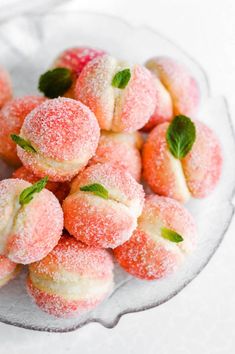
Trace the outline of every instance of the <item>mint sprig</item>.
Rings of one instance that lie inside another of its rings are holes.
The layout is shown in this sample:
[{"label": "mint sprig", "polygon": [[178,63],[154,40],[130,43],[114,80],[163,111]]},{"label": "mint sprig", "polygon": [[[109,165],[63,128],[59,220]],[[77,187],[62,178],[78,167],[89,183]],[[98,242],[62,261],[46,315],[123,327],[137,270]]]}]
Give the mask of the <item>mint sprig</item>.
[{"label": "mint sprig", "polygon": [[107,189],[105,187],[98,183],[93,183],[95,184],[91,184],[80,187],[80,190],[86,192],[90,192],[104,199],[108,199],[109,194]]},{"label": "mint sprig", "polygon": [[42,191],[45,187],[48,181],[48,177],[46,175],[46,177],[40,180],[31,186],[27,188],[22,191],[19,197],[19,203],[22,205],[28,204],[34,197],[35,193],[38,193]]},{"label": "mint sprig", "polygon": [[194,124],[191,119],[183,115],[177,115],[172,121],[169,126],[167,130],[166,137],[168,147],[171,153],[175,158],[180,159],[184,158],[191,150],[196,138],[196,129]]},{"label": "mint sprig", "polygon": [[30,142],[20,137],[21,136],[14,134],[12,134],[10,135],[12,140],[23,149],[28,152],[35,153],[37,153],[36,149],[32,146]]},{"label": "mint sprig", "polygon": [[63,95],[71,86],[73,81],[72,80],[72,71],[66,68],[56,68],[46,72],[40,76],[38,87],[39,90],[44,93],[45,96],[49,98],[56,98]]},{"label": "mint sprig", "polygon": [[179,234],[172,230],[164,227],[162,227],[161,230],[161,236],[166,239],[172,242],[177,243],[181,242],[183,241],[183,237]]},{"label": "mint sprig", "polygon": [[112,86],[120,89],[124,89],[127,85],[131,77],[131,73],[129,68],[125,69],[116,73],[113,78],[112,81]]}]

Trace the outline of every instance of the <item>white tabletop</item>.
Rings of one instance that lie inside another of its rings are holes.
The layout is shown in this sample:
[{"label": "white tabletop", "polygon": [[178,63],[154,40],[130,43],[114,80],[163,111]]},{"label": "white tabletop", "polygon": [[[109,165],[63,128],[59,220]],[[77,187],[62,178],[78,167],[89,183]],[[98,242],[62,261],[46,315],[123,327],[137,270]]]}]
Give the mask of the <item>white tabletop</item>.
[{"label": "white tabletop", "polygon": [[[117,327],[111,330],[106,329],[96,324],[92,324],[75,332],[64,334],[54,334],[35,332],[0,324],[0,354],[77,353],[90,353],[115,354],[119,353],[172,354],[235,354],[235,223],[234,219],[221,246],[204,271],[188,286],[178,295],[167,303],[155,309],[140,313],[128,315],[122,318]],[[72,8],[95,11],[120,16],[135,24],[147,24],[163,33],[187,50],[204,68],[208,74],[210,81],[213,95],[224,95],[228,99],[232,116],[235,117],[235,4],[234,0],[130,0],[84,0],[74,1],[70,4],[66,1],[0,0],[0,21],[16,14],[26,11],[43,11],[46,6],[53,6],[56,2]]]}]

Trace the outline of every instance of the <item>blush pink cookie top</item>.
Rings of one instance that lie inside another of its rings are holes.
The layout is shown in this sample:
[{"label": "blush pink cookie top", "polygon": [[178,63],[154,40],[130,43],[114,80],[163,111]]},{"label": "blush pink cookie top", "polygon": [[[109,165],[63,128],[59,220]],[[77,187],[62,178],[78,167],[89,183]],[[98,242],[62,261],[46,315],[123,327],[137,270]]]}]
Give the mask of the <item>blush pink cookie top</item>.
[{"label": "blush pink cookie top", "polygon": [[78,77],[83,69],[88,63],[89,62],[95,58],[105,54],[106,53],[102,50],[86,47],[72,47],[74,48],[69,48],[63,51],[54,62],[54,67],[63,67],[69,69],[76,74],[77,78]]},{"label": "blush pink cookie top", "polygon": [[[106,248],[113,248],[127,240],[131,235],[137,224],[137,219],[142,210],[144,201],[144,194],[143,187],[127,172],[110,164],[96,164],[88,167],[74,179],[70,194],[63,203],[63,207],[65,222],[65,227],[69,233],[79,240],[91,246]],[[107,198],[103,198],[98,195],[91,192],[82,191],[80,188],[91,184],[98,184],[103,186],[108,192]]]},{"label": "blush pink cookie top", "polygon": [[173,198],[181,202],[186,202],[190,197],[201,198],[208,196],[215,187],[220,177],[222,169],[222,152],[219,140],[212,130],[203,123],[195,120],[196,136],[196,140],[190,152],[181,160],[176,159],[170,152],[166,140],[166,135],[169,123],[164,123],[157,126],[152,130],[147,139],[143,149],[143,160],[144,178],[155,193]]},{"label": "blush pink cookie top", "polygon": [[[156,87],[151,73],[145,68],[139,65],[135,65],[131,67],[127,64],[107,55],[104,55],[89,62],[83,70],[77,81],[75,89],[75,97],[80,100],[89,107],[93,111],[97,118],[101,129],[107,130],[111,130],[115,132],[133,132],[143,127],[154,111],[156,103]],[[130,78],[127,84],[124,88],[118,88],[113,86],[113,79],[116,74],[126,68],[130,68]]]},{"label": "blush pink cookie top", "polygon": [[[197,235],[195,222],[190,214],[181,204],[174,200],[169,198],[161,197],[155,195],[146,197],[145,205],[142,214],[138,220],[138,226],[129,240],[114,250],[115,257],[121,266],[128,272],[134,276],[143,279],[150,280],[159,279],[169,275],[177,269],[182,263],[188,253],[192,252],[195,246]],[[183,238],[182,242],[175,242],[162,236],[162,227],[175,232]]]},{"label": "blush pink cookie top", "polygon": [[35,108],[45,101],[45,97],[35,96],[27,96],[19,98],[15,98],[7,102],[4,106],[0,112],[0,157],[4,159],[6,162],[15,166],[20,166],[20,161],[17,155],[16,148],[16,144],[12,140],[10,136],[12,134],[19,134],[22,125],[26,116]]},{"label": "blush pink cookie top", "polygon": [[53,67],[58,68],[65,68],[70,70],[72,75],[72,84],[68,91],[63,95],[66,97],[74,98],[74,90],[76,81],[78,77],[83,69],[89,62],[95,58],[105,54],[105,52],[101,50],[96,49],[87,47],[72,47],[74,48],[69,48],[62,52],[54,62]]},{"label": "blush pink cookie top", "polygon": [[174,115],[182,114],[192,116],[196,113],[199,105],[200,99],[200,92],[199,87],[197,82],[190,72],[188,68],[183,64],[172,58],[168,57],[155,57],[147,61],[146,66],[150,70],[151,70],[162,83],[170,94],[172,99],[174,111]]},{"label": "blush pink cookie top", "polygon": [[[69,193],[70,189],[70,186],[68,182],[61,183],[59,182],[54,182],[48,181],[45,187],[46,188],[54,194],[60,202],[61,204],[65,198]],[[40,178],[35,175],[30,171],[28,170],[23,166],[21,166],[13,172],[12,177],[12,178],[16,178],[25,180],[26,181],[33,184],[40,180]]]},{"label": "blush pink cookie top", "polygon": [[58,99],[48,100],[30,113],[25,120],[20,132],[20,136],[29,142],[37,152],[34,153],[23,150],[19,145],[17,148],[18,155],[25,167],[32,171],[36,175],[42,177],[48,175],[51,181],[65,181],[70,180],[83,168],[87,165],[88,161],[95,153],[99,141],[100,131],[96,118],[89,108],[80,102],[67,98],[56,98]]},{"label": "blush pink cookie top", "polygon": [[62,233],[63,225],[63,213],[58,200],[51,192],[45,189],[40,192],[35,194],[33,199],[27,204],[21,205],[19,201],[20,194],[24,190],[32,185],[24,180],[16,179],[9,179],[0,181],[0,254],[6,256],[12,261],[16,263],[28,264],[41,259],[49,253],[57,243]]},{"label": "blush pink cookie top", "polygon": [[99,144],[94,157],[89,161],[89,165],[100,163],[111,163],[115,166],[123,169],[127,171],[138,181],[140,181],[141,173],[141,156],[139,151],[136,146],[138,146],[138,142],[136,143],[130,139],[129,134],[103,132],[100,139]]},{"label": "blush pink cookie top", "polygon": [[61,317],[79,316],[86,311],[90,310],[98,305],[111,291],[113,287],[113,264],[111,255],[105,250],[89,247],[71,237],[63,236],[58,244],[49,255],[42,260],[38,262],[31,264],[29,268],[29,275],[27,283],[28,291],[38,306],[44,311],[54,316]]}]

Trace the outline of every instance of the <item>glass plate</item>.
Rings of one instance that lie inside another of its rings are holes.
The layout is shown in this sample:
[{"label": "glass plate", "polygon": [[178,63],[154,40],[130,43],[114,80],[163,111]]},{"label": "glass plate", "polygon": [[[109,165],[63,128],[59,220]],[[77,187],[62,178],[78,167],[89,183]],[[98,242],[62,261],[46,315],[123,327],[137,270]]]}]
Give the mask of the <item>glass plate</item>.
[{"label": "glass plate", "polygon": [[[70,46],[85,45],[102,48],[116,56],[130,61],[143,63],[150,57],[156,55],[168,55],[180,60],[189,66],[200,85],[202,96],[202,105],[197,117],[205,122],[215,130],[221,139],[224,155],[224,162],[222,178],[215,192],[208,198],[204,200],[193,200],[188,203],[188,207],[195,217],[197,222],[200,236],[197,249],[187,260],[180,270],[173,275],[165,279],[151,282],[137,280],[126,274],[116,264],[115,271],[115,289],[108,299],[96,309],[80,317],[72,319],[58,319],[41,312],[32,302],[26,293],[24,285],[26,271],[21,273],[19,277],[0,290],[0,321],[17,326],[37,330],[56,332],[64,332],[73,330],[91,322],[98,322],[105,326],[110,328],[115,326],[123,314],[145,310],[159,305],[167,301],[180,291],[204,268],[219,245],[230,223],[234,211],[232,201],[235,184],[235,170],[230,167],[234,165],[235,157],[235,148],[233,131],[227,105],[225,99],[221,97],[214,98],[210,96],[207,78],[200,66],[181,49],[161,35],[145,27],[133,27],[119,19],[103,15],[88,13],[75,13],[54,11],[43,16],[31,16],[19,17],[0,26],[0,62],[10,70],[13,78],[16,96],[37,92],[37,83],[39,75],[48,68],[57,54],[62,50]],[[0,163],[1,177],[9,175],[8,167]]]}]

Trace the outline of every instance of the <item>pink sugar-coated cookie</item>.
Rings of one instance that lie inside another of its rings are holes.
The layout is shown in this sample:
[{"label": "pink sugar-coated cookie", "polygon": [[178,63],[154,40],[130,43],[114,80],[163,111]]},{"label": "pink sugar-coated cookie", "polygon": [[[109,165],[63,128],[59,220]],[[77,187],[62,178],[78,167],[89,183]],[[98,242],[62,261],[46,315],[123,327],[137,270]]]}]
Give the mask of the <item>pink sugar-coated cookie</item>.
[{"label": "pink sugar-coated cookie", "polygon": [[221,174],[223,161],[221,146],[217,136],[215,134],[209,127],[200,121],[196,121],[196,127],[197,137],[192,149],[186,157],[182,161],[182,165],[187,184],[188,187],[192,196],[196,198],[203,198],[209,195],[214,189],[217,184]]},{"label": "pink sugar-coated cookie", "polygon": [[220,143],[218,139],[212,130],[204,124],[195,120],[196,134],[196,140],[190,152],[181,160],[176,159],[170,152],[166,140],[166,132],[170,123],[164,123],[159,125],[152,130],[147,139],[143,149],[143,170],[144,178],[155,193],[175,199],[183,203],[185,203],[191,196],[195,198],[202,198],[208,196],[215,187],[220,177],[222,168],[222,153]]},{"label": "pink sugar-coated cookie", "polygon": [[4,286],[6,284],[17,275],[20,270],[20,266],[10,260],[6,257],[2,256],[0,256],[0,287]]},{"label": "pink sugar-coated cookie", "polygon": [[98,147],[94,156],[89,162],[89,165],[100,163],[111,163],[118,168],[122,168],[127,171],[138,181],[140,181],[141,173],[141,156],[139,150],[135,146],[129,137],[125,139],[128,134],[117,133],[113,133],[103,132],[101,136]]},{"label": "pink sugar-coated cookie", "polygon": [[20,166],[20,161],[17,155],[16,148],[16,144],[12,140],[10,136],[12,134],[18,135],[26,116],[35,108],[45,101],[45,97],[35,96],[27,96],[20,98],[15,98],[9,101],[5,104],[0,112],[0,157],[10,164],[14,166]]},{"label": "pink sugar-coated cookie", "polygon": [[36,151],[36,153],[28,152],[17,146],[17,152],[19,157],[26,168],[30,170],[36,175],[40,177],[49,176],[49,180],[53,181],[62,182],[71,180],[80,171],[86,166],[89,160],[95,153],[98,143],[100,135],[100,130],[96,118],[89,108],[80,102],[72,99],[62,97],[46,101],[27,116],[21,129],[20,136],[30,142]]},{"label": "pink sugar-coated cookie", "polygon": [[21,205],[19,199],[21,192],[32,185],[22,179],[8,179],[0,181],[0,254],[6,256],[12,261],[16,263],[28,264],[41,259],[47,255],[56,245],[62,233],[63,225],[63,213],[58,200],[49,190],[43,189],[40,193],[36,193],[31,201],[27,204]]},{"label": "pink sugar-coated cookie", "polygon": [[[61,204],[63,201],[69,193],[70,189],[70,186],[68,182],[61,183],[59,182],[54,182],[48,181],[45,188],[46,188],[54,194],[60,202]],[[24,180],[28,182],[33,184],[40,180],[40,178],[35,175],[30,171],[28,170],[23,166],[21,166],[13,172],[12,177],[13,178],[23,179]]]},{"label": "pink sugar-coated cookie", "polygon": [[[186,257],[195,247],[197,235],[195,223],[190,213],[178,202],[172,199],[155,195],[146,197],[146,199],[143,211],[138,220],[138,226],[129,240],[122,245],[114,249],[114,255],[118,262],[124,270],[136,277],[147,280],[151,280],[163,278],[174,272],[182,263]],[[173,242],[170,240],[162,237],[161,228],[163,227],[176,232],[183,237],[183,241],[178,243]]]},{"label": "pink sugar-coated cookie", "polygon": [[[115,132],[133,132],[143,127],[153,113],[156,105],[156,87],[153,76],[147,69],[139,65],[129,66],[131,65],[118,61],[109,55],[104,55],[89,62],[83,70],[78,79],[75,88],[75,97],[80,100],[89,107],[93,111],[97,118],[101,129],[107,130],[111,130]],[[113,86],[112,83],[114,77],[118,72],[130,68],[131,77],[126,87],[121,89]]]},{"label": "pink sugar-coated cookie", "polygon": [[7,71],[1,66],[0,67],[0,110],[4,104],[9,100],[12,98],[12,89],[11,80],[9,75]]},{"label": "pink sugar-coated cookie", "polygon": [[[125,242],[131,235],[137,224],[137,219],[141,213],[144,202],[144,194],[143,187],[135,181],[133,177],[127,172],[110,164],[106,163],[93,165],[87,168],[75,178],[72,184],[70,195],[63,201],[63,207],[65,223],[65,227],[69,233],[79,240],[91,246],[106,248],[113,248]],[[81,191],[80,187],[96,183],[101,184],[108,192],[108,199],[104,199],[94,193]]]},{"label": "pink sugar-coated cookie", "polygon": [[60,54],[59,55],[56,59],[53,66],[56,67],[63,67],[69,69],[74,72],[77,76],[78,77],[85,66],[92,60],[97,57],[105,54],[105,51],[88,47],[74,47],[65,50]]},{"label": "pink sugar-coated cookie", "polygon": [[69,69],[72,73],[72,81],[73,81],[72,85],[69,89],[64,95],[65,97],[74,98],[74,89],[76,81],[81,72],[86,65],[92,60],[97,57],[105,54],[106,53],[102,50],[86,47],[74,47],[65,50],[58,56],[54,62],[53,67],[60,67]]},{"label": "pink sugar-coated cookie", "polygon": [[141,150],[144,142],[142,135],[139,131],[137,131],[130,133],[126,133],[124,132],[120,133],[116,133],[109,131],[102,130],[101,133],[102,136],[106,136],[113,140],[114,141],[120,142],[120,144],[125,143],[129,144],[128,145],[133,147],[139,150]]},{"label": "pink sugar-coated cookie", "polygon": [[173,107],[172,100],[170,95],[164,86],[161,82],[157,77],[155,77],[156,91],[156,105],[155,110],[153,114],[150,118],[149,120],[142,129],[143,131],[147,132],[154,128],[157,125],[164,122],[169,121],[173,118]]},{"label": "pink sugar-coated cookie", "polygon": [[56,247],[44,259],[29,266],[29,274],[27,282],[27,288],[29,293],[40,309],[48,313],[57,317],[65,317],[78,316],[87,311],[92,309],[102,302],[113,289],[113,263],[112,258],[108,251],[87,246],[80,242],[69,236],[63,236]]},{"label": "pink sugar-coated cookie", "polygon": [[147,61],[146,66],[149,70],[151,70],[156,77],[159,78],[162,83],[170,94],[173,102],[174,112],[175,115],[182,114],[190,116],[194,116],[197,111],[199,105],[200,99],[200,92],[199,87],[197,82],[187,67],[183,64],[172,58],[168,57],[161,56],[152,58]]}]

